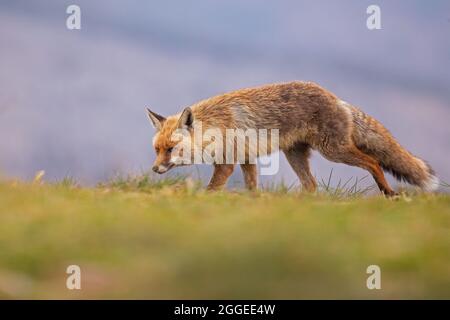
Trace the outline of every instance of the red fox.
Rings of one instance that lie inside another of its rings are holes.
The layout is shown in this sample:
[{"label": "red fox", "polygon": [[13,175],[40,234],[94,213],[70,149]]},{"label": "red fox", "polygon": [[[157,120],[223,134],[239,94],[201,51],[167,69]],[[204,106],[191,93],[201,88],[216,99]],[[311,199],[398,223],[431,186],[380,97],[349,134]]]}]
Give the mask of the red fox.
[{"label": "red fox", "polygon": [[[147,109],[149,119],[157,131],[153,143],[157,156],[152,170],[161,174],[178,165],[172,155],[173,149],[178,143],[171,138],[176,129],[186,128],[196,144],[193,130],[195,122],[201,122],[204,130],[208,128],[219,128],[223,133],[227,128],[254,129],[279,129],[279,148],[285,155],[292,168],[300,179],[303,189],[313,193],[318,186],[310,170],[309,160],[311,149],[317,150],[328,160],[362,168],[368,171],[373,177],[381,192],[388,196],[396,195],[387,182],[384,175],[383,170],[392,174],[396,178],[417,186],[427,191],[435,190],[439,186],[439,181],[431,167],[424,161],[414,156],[400,145],[383,125],[354,106],[340,99],[330,92],[314,83],[297,81],[287,83],[273,84],[238,90],[204,100],[184,109],[181,113],[166,118]],[[236,163],[214,163],[214,172],[207,188],[209,190],[219,190],[223,188],[234,169]],[[247,189],[253,190],[257,188],[257,168],[255,163],[240,163]],[[204,144],[200,142],[200,148],[205,148]]]}]

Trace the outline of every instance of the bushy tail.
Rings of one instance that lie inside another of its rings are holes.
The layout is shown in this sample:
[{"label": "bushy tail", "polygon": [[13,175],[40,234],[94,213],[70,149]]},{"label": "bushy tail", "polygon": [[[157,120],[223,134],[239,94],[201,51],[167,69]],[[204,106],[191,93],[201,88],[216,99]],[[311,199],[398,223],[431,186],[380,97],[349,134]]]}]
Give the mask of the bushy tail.
[{"label": "bushy tail", "polygon": [[426,191],[431,191],[436,190],[439,186],[439,180],[430,166],[423,160],[414,156],[397,142],[388,130],[375,119],[365,114],[356,107],[350,106],[352,112],[354,125],[353,138],[356,145],[360,150],[370,155],[376,159],[384,170],[390,173],[399,181],[405,181],[411,184],[418,186]]}]

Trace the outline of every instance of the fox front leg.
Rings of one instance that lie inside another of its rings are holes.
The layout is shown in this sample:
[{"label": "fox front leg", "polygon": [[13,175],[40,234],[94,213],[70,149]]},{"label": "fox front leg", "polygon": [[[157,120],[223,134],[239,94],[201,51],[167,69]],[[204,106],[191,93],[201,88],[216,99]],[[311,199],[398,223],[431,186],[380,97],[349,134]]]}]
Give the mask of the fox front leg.
[{"label": "fox front leg", "polygon": [[256,164],[241,164],[241,169],[243,173],[245,184],[247,189],[251,191],[253,191],[257,189],[258,177],[257,172],[257,168]]},{"label": "fox front leg", "polygon": [[208,185],[207,190],[210,191],[218,191],[222,189],[225,185],[226,184],[229,177],[230,177],[234,170],[234,164],[217,164],[215,165],[214,166],[214,172],[212,177]]}]

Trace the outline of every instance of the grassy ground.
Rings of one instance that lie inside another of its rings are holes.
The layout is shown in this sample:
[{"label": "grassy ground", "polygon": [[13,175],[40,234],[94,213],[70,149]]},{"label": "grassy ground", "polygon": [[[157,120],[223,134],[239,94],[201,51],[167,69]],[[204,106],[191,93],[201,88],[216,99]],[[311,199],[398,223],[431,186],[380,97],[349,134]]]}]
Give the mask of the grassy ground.
[{"label": "grassy ground", "polygon": [[[196,184],[189,180],[177,180],[155,183],[149,177],[118,179],[111,183],[95,188],[76,188],[70,180],[51,185],[0,182],[0,298],[245,298],[403,298],[450,298],[450,197],[446,195],[424,195],[392,201],[378,196],[364,197],[337,196],[332,193],[310,196],[289,192],[265,192],[254,194],[233,192],[208,194],[198,190]],[[70,291],[66,287],[66,267],[72,264],[81,266],[82,289]],[[366,286],[366,267],[377,264],[381,269],[381,290],[368,290]]]}]

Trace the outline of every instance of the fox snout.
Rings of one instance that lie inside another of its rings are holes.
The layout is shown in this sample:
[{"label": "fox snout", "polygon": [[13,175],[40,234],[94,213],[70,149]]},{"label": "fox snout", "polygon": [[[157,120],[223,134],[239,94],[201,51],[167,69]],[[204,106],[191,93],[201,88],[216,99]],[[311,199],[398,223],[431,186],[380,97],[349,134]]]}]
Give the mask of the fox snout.
[{"label": "fox snout", "polygon": [[153,171],[159,174],[162,174],[170,170],[174,165],[173,163],[167,163],[169,164],[164,165],[166,164],[153,165],[152,170]]},{"label": "fox snout", "polygon": [[152,168],[153,171],[159,174],[163,174],[164,173],[168,170],[166,166],[162,165],[154,165]]}]

